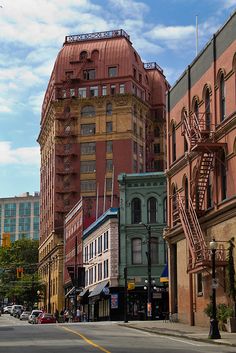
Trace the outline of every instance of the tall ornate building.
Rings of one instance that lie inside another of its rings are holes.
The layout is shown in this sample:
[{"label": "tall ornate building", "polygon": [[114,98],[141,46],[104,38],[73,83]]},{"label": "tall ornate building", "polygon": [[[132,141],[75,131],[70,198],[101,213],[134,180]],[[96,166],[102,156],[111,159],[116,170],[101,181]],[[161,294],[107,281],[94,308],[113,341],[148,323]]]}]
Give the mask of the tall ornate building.
[{"label": "tall ornate building", "polygon": [[51,279],[55,294],[59,309],[63,304],[60,292],[62,285],[63,232],[64,217],[81,197],[85,199],[84,206],[85,227],[110,207],[118,207],[118,190],[117,175],[123,172],[127,173],[164,170],[164,139],[165,95],[168,85],[162,70],[156,63],[144,64],[133,46],[127,33],[122,30],[67,36],[64,45],[57,57],[43,102],[40,134],[38,139],[41,149],[41,205],[40,246],[39,250],[41,275],[47,283]]},{"label": "tall ornate building", "polygon": [[[186,70],[169,92],[168,96],[167,131],[167,147],[168,151],[167,166],[168,216],[166,238],[169,244],[170,282],[170,311],[178,314],[180,321],[192,324],[204,325],[209,323],[204,313],[204,309],[210,301],[213,286],[212,273],[214,266],[211,257],[210,243],[214,238],[218,246],[216,253],[216,297],[217,303],[232,303],[227,294],[226,267],[227,243],[236,233],[236,186],[235,182],[236,170],[236,34],[236,11],[227,22],[216,33],[202,51]],[[234,249],[234,259],[236,254]]]}]

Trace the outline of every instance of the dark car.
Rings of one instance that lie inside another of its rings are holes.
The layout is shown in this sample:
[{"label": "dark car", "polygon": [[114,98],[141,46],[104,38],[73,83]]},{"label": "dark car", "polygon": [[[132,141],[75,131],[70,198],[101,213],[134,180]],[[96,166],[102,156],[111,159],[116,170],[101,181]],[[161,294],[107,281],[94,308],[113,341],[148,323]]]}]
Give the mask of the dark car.
[{"label": "dark car", "polygon": [[38,322],[38,324],[43,324],[56,323],[56,318],[51,314],[47,313],[43,313],[39,315],[37,320]]}]

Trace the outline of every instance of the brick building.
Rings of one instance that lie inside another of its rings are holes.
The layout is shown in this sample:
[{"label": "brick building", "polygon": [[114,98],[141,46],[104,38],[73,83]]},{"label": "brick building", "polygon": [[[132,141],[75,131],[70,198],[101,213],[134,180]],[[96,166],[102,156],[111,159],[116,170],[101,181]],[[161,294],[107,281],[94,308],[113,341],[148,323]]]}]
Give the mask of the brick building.
[{"label": "brick building", "polygon": [[[235,182],[236,170],[236,96],[236,12],[229,19],[215,34],[170,90],[168,95],[167,132],[167,144],[168,154],[167,158],[168,224],[165,236],[169,244],[170,284],[170,311],[177,312],[180,321],[192,324],[202,325],[209,324],[203,310],[210,301],[211,290],[211,255],[209,243],[214,238],[218,244],[216,263],[216,274],[219,285],[217,289],[217,303],[230,303],[230,299],[227,295],[226,274],[226,255],[227,241],[235,236],[236,226],[236,186]],[[234,250],[234,259],[236,254]]]},{"label": "brick building", "polygon": [[[41,266],[47,267],[52,258],[60,259],[63,248],[64,217],[83,196],[84,203],[85,228],[110,207],[118,207],[119,195],[117,177],[122,171],[127,173],[157,170],[162,170],[165,164],[164,153],[164,141],[165,95],[168,85],[161,69],[156,63],[143,63],[138,53],[133,47],[128,34],[122,30],[112,31],[71,36],[66,37],[65,42],[56,59],[43,102],[40,132],[38,139],[41,150],[41,211],[39,256]],[[55,273],[56,293],[59,293],[62,284],[61,275],[63,263],[59,262]],[[41,271],[46,282],[49,279],[45,271]]]}]

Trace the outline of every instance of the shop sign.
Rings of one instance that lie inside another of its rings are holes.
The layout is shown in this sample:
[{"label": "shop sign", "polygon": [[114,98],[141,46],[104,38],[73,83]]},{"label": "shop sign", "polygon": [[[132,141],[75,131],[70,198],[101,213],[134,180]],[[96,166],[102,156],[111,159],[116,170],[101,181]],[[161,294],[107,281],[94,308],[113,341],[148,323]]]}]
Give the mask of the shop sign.
[{"label": "shop sign", "polygon": [[111,309],[118,309],[118,294],[111,294]]},{"label": "shop sign", "polygon": [[103,292],[105,295],[109,295],[110,291],[108,287],[104,287],[106,288],[103,288]]}]

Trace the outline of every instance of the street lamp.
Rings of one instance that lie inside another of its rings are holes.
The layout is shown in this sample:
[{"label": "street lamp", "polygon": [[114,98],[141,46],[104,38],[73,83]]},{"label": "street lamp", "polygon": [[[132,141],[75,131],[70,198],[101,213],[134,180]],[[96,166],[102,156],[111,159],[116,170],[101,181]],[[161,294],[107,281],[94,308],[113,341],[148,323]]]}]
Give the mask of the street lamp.
[{"label": "street lamp", "polygon": [[209,338],[212,339],[220,339],[221,337],[218,326],[217,314],[216,301],[216,275],[215,271],[216,267],[215,262],[217,246],[219,245],[217,243],[214,238],[210,243],[211,254],[212,270],[212,294],[211,298],[212,304],[212,316],[210,322],[210,327]]},{"label": "street lamp", "polygon": [[152,288],[151,269],[151,226],[149,225],[147,225],[142,222],[139,223],[144,226],[147,230],[148,234],[147,245],[147,252],[148,270],[147,289],[147,298],[148,296],[147,305],[147,316],[149,320],[152,318]]}]

